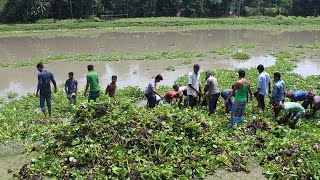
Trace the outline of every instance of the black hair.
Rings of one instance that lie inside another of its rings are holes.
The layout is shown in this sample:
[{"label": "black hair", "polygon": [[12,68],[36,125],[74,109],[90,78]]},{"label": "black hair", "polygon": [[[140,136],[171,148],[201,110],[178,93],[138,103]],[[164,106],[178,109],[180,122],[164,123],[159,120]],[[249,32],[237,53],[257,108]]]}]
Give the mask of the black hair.
[{"label": "black hair", "polygon": [[159,74],[154,78],[157,80],[163,80],[163,77]]},{"label": "black hair", "polygon": [[67,73],[72,76],[75,74],[72,72]]},{"label": "black hair", "polygon": [[36,67],[39,69],[40,68],[44,68],[43,63],[38,63]]},{"label": "black hair", "polygon": [[238,72],[239,77],[243,78],[244,76],[245,78],[245,71],[242,69],[241,68]]},{"label": "black hair", "polygon": [[113,80],[114,78],[117,79],[117,77],[118,76],[114,75],[112,77]]},{"label": "black hair", "polygon": [[279,78],[280,80],[281,76],[280,72],[276,72],[275,71],[274,76]]},{"label": "black hair", "polygon": [[264,71],[264,66],[261,64],[260,63],[257,67],[258,70]]},{"label": "black hair", "polygon": [[92,65],[88,65],[87,67],[89,71],[92,71],[94,68],[94,66]]},{"label": "black hair", "polygon": [[236,85],[232,85],[231,89],[234,89],[234,86]]},{"label": "black hair", "polygon": [[195,64],[194,67],[200,68],[199,64]]}]

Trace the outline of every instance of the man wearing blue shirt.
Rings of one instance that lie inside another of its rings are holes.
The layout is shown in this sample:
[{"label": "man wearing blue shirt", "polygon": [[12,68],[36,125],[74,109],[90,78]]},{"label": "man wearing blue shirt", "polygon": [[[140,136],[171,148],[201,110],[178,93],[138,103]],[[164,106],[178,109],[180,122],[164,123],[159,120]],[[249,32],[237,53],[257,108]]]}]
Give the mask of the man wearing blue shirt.
[{"label": "man wearing blue shirt", "polygon": [[261,64],[257,66],[257,69],[259,72],[257,87],[257,91],[254,94],[254,95],[258,102],[258,107],[260,107],[263,111],[265,108],[265,102],[264,98],[269,94],[267,93],[271,93],[271,91],[270,77],[268,73],[264,71],[264,66]]},{"label": "man wearing blue shirt", "polygon": [[[52,92],[51,91],[51,87],[50,82],[52,82],[54,86],[54,90],[55,94],[57,91],[57,87],[56,82],[54,78],[53,74],[48,71],[44,69],[44,67],[42,63],[40,63],[36,66],[39,72],[38,77],[38,83],[37,87],[36,96],[40,98],[40,107],[45,116],[47,117],[45,105],[45,101],[47,103],[49,118],[51,117],[51,96]],[[40,91],[40,95],[39,97],[39,93]]]},{"label": "man wearing blue shirt", "polygon": [[307,97],[308,91],[300,90],[298,90],[294,92],[291,89],[286,95],[286,97],[288,97],[292,103],[293,102],[303,101],[302,106],[306,109],[308,106],[310,102],[308,101]]},{"label": "man wearing blue shirt", "polygon": [[285,84],[283,80],[281,78],[281,74],[279,72],[275,72],[274,75],[274,83],[275,83],[273,88],[271,101],[269,102],[272,104],[274,112],[275,117],[276,119],[279,115],[279,111],[280,112],[278,108],[275,107],[279,106],[279,104],[284,102],[285,96]]}]

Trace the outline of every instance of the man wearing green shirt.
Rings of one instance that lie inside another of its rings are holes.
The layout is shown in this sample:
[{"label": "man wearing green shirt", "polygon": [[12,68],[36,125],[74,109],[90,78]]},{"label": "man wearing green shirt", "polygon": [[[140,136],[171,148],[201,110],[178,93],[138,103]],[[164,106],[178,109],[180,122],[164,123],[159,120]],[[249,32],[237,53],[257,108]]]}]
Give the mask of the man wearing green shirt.
[{"label": "man wearing green shirt", "polygon": [[89,72],[86,77],[87,79],[86,87],[85,89],[84,96],[87,96],[87,94],[89,86],[90,86],[89,96],[88,98],[88,102],[90,102],[90,100],[96,101],[96,100],[100,95],[100,90],[98,74],[94,71],[94,66],[92,65],[88,65],[87,68]]},{"label": "man wearing green shirt", "polygon": [[280,103],[279,107],[278,105],[279,110],[283,109],[285,113],[285,117],[281,118],[280,123],[288,123],[290,127],[290,128],[295,129],[295,126],[298,121],[300,117],[301,116],[305,114],[305,110],[303,106],[301,104],[294,102],[286,102],[284,103]]}]

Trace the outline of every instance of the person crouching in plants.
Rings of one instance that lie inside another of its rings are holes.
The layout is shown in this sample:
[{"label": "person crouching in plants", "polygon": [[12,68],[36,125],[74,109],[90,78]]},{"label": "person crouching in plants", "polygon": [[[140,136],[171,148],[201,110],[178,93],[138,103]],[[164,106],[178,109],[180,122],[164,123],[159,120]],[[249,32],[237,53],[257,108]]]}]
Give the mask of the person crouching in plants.
[{"label": "person crouching in plants", "polygon": [[240,69],[238,73],[239,77],[239,80],[235,82],[234,87],[232,91],[228,97],[225,102],[225,104],[227,104],[230,98],[234,95],[235,95],[235,101],[233,104],[231,111],[231,120],[227,127],[231,128],[234,124],[235,123],[240,123],[243,121],[245,114],[245,109],[247,101],[247,96],[249,91],[250,97],[251,102],[252,100],[252,92],[250,87],[250,83],[245,79],[245,71],[241,69]]},{"label": "person crouching in plants", "polygon": [[289,124],[289,127],[293,129],[295,129],[296,124],[301,116],[305,114],[305,110],[303,106],[296,102],[287,102],[283,103],[281,102],[278,106],[277,108],[279,111],[284,110],[285,114],[285,116],[281,118],[280,119],[279,124]]},{"label": "person crouching in plants", "polygon": [[306,109],[309,103],[307,97],[308,91],[300,90],[298,90],[294,92],[291,90],[287,92],[286,97],[288,97],[292,103],[293,102],[303,101],[302,106]]},{"label": "person crouching in plants", "polygon": [[171,103],[175,98],[177,102],[178,101],[179,95],[176,91],[166,91],[163,97],[164,104],[165,103],[171,104]]},{"label": "person crouching in plants", "polygon": [[163,81],[163,77],[159,74],[155,77],[155,80],[150,82],[147,87],[145,91],[145,97],[147,98],[148,102],[149,109],[150,108],[154,108],[156,104],[156,95],[158,95],[162,100],[162,98],[161,94],[156,91],[157,82],[158,84],[162,79]]},{"label": "person crouching in plants", "polygon": [[[227,89],[223,91],[222,91],[221,95],[224,100],[226,101],[228,97],[231,93],[233,91],[234,85],[232,85],[231,89]],[[232,98],[229,98],[228,102],[227,103],[226,105],[225,103],[225,109],[226,111],[224,112],[229,113],[231,111],[232,105],[233,103]]]},{"label": "person crouching in plants", "polygon": [[275,83],[273,87],[272,96],[270,103],[273,106],[274,116],[276,119],[279,115],[279,111],[276,107],[281,103],[284,103],[285,97],[285,82],[281,79],[281,75],[280,72],[275,72],[274,75],[274,83]]},{"label": "person crouching in plants", "polygon": [[188,74],[187,81],[187,90],[188,102],[187,106],[192,108],[197,105],[198,101],[197,100],[198,96],[200,98],[202,95],[201,88],[201,84],[200,80],[201,80],[199,72],[200,68],[201,67],[197,64],[196,63],[193,67],[193,72],[191,72]]},{"label": "person crouching in plants", "polygon": [[173,87],[173,88],[177,94],[178,102],[178,106],[180,107],[183,100],[183,96],[187,96],[187,90],[186,86],[179,86],[178,84],[174,84]]},{"label": "person crouching in plants", "polygon": [[106,90],[105,95],[109,95],[109,97],[115,97],[116,92],[115,94],[117,87],[116,83],[117,79],[117,76],[115,75],[113,75],[111,79],[112,79],[112,82],[107,86]]},{"label": "person crouching in plants", "polygon": [[315,113],[320,109],[320,96],[316,95],[312,92],[308,92],[307,97],[307,98],[310,103],[311,101],[310,106],[311,111],[307,114],[306,115],[307,118],[312,117],[314,117]]},{"label": "person crouching in plants", "polygon": [[[55,94],[57,91],[57,87],[56,82],[52,73],[44,69],[44,67],[42,63],[40,63],[36,66],[39,72],[38,77],[38,82],[36,94],[36,97],[40,97],[39,98],[40,100],[40,107],[46,118],[47,116],[45,105],[45,101],[47,104],[49,118],[51,118],[51,114],[52,104],[51,100],[52,94],[50,83],[52,82],[54,86],[54,90]],[[39,92],[40,92],[40,96],[39,96]]]},{"label": "person crouching in plants", "polygon": [[74,79],[74,74],[73,72],[69,72],[68,74],[69,78],[70,79],[66,80],[65,85],[65,92],[67,95],[68,101],[69,99],[69,104],[72,105],[70,104],[75,104],[76,102],[76,98],[78,86],[78,84],[77,80]]},{"label": "person crouching in plants", "polygon": [[206,84],[204,90],[204,96],[209,90],[209,115],[213,114],[215,112],[217,104],[219,98],[221,93],[220,92],[219,87],[217,81],[217,79],[215,78],[210,70],[207,70],[206,73]]}]

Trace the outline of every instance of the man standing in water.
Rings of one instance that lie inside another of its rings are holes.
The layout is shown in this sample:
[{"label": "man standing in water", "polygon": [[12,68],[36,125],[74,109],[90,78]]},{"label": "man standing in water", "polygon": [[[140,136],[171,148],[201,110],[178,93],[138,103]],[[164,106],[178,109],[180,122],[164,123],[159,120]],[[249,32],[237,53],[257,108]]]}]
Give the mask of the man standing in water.
[{"label": "man standing in water", "polygon": [[91,99],[92,100],[95,102],[96,100],[100,95],[100,90],[98,74],[94,71],[94,66],[92,65],[88,65],[87,68],[89,72],[86,77],[87,79],[87,81],[85,89],[84,96],[87,97],[87,93],[90,85],[89,98],[88,96],[88,101],[89,103]]},{"label": "man standing in water", "polygon": [[245,71],[241,69],[240,69],[238,73],[239,75],[239,80],[235,82],[234,86],[232,91],[228,97],[225,102],[225,104],[228,104],[230,97],[231,99],[234,94],[235,96],[235,101],[233,104],[231,112],[231,120],[227,127],[231,128],[232,127],[234,123],[240,123],[243,121],[245,113],[245,109],[247,101],[247,95],[249,91],[250,97],[251,102],[252,100],[252,94],[250,86],[250,84],[245,78]]},{"label": "man standing in water", "polygon": [[188,103],[188,107],[193,107],[197,105],[197,98],[202,96],[200,81],[201,81],[200,74],[198,73],[200,68],[201,67],[197,64],[195,64],[193,68],[193,72],[192,72],[188,74],[187,83],[187,89]]},{"label": "man standing in water", "polygon": [[265,102],[264,98],[269,94],[267,93],[271,93],[271,91],[270,75],[266,72],[264,70],[264,66],[261,64],[257,66],[257,69],[259,72],[257,87],[258,88],[254,95],[258,102],[258,107],[260,107],[264,112],[265,108]]},{"label": "man standing in water", "polygon": [[[57,87],[56,82],[54,78],[53,74],[48,71],[44,69],[44,67],[42,63],[40,63],[36,66],[39,72],[38,77],[38,83],[37,87],[36,96],[40,98],[40,107],[46,118],[47,116],[45,102],[47,103],[49,118],[51,118],[52,111],[51,96],[52,94],[50,82],[52,82],[54,86],[54,90],[55,94],[57,91]],[[40,95],[39,97],[39,93],[40,91]]]}]

